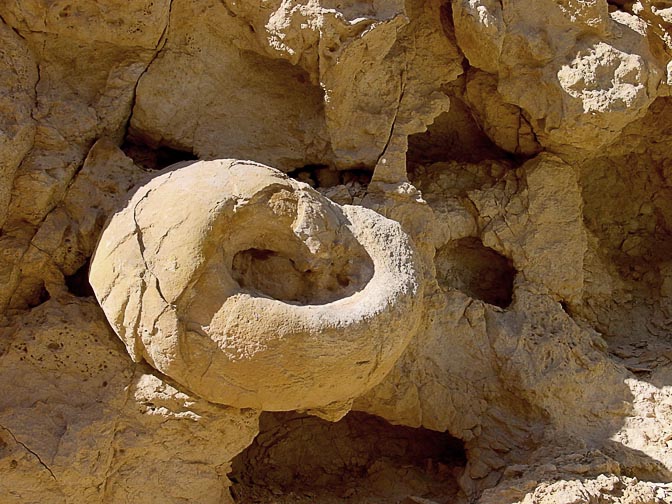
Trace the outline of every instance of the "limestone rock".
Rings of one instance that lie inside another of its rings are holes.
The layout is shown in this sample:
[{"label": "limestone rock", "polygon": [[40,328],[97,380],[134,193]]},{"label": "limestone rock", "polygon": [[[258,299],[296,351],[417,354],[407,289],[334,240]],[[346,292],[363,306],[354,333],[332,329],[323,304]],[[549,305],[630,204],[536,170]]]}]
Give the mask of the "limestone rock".
[{"label": "limestone rock", "polygon": [[39,81],[35,87],[37,104],[34,116],[38,124],[35,142],[15,183],[16,191],[31,193],[35,199],[26,205],[18,197],[10,208],[14,218],[36,223],[59,202],[65,188],[95,139],[103,134],[118,135],[128,118],[136,82],[153,56],[166,26],[169,3],[165,0],[156,2],[141,1],[108,3],[104,8],[86,1],[49,3],[37,0],[28,2],[5,2],[0,8],[0,16],[22,36],[38,63]]},{"label": "limestone rock", "polygon": [[494,75],[472,69],[468,74],[466,86],[466,96],[469,103],[483,128],[496,145],[506,151],[519,155],[533,155],[541,151],[541,147],[531,126],[528,117],[521,108],[504,100],[502,96],[497,92],[497,80]]},{"label": "limestone rock", "polygon": [[[321,92],[305,71],[283,60],[273,60],[254,52],[254,31],[246,24],[239,23],[223,2],[174,0],[171,9],[171,21],[167,31],[166,45],[138,84],[131,124],[132,135],[141,141],[153,145],[164,145],[191,152],[205,159],[233,157],[264,162],[288,171],[298,166],[323,163],[329,160],[329,148],[326,136]],[[254,136],[260,140],[249,142]]]},{"label": "limestone rock", "polygon": [[29,0],[27,1],[8,1],[1,11],[3,18],[15,28],[20,31],[58,34],[70,38],[85,41],[93,40],[110,43],[118,46],[152,48],[157,46],[162,35],[171,2],[164,0],[133,0],[129,1],[113,0],[102,5],[84,0],[48,2],[41,0]]},{"label": "limestone rock", "polygon": [[[664,504],[672,498],[672,490],[668,484],[659,484],[638,481],[632,478],[622,476],[605,474],[594,478],[561,480],[537,483],[533,480],[522,483],[518,482],[517,492],[503,490],[486,493],[477,503],[482,504],[495,504],[501,502],[507,502],[518,504],[547,504],[566,503],[587,504],[593,502],[597,502],[625,504]],[[520,489],[527,487],[528,493],[520,495]]]},{"label": "limestone rock", "polygon": [[98,238],[107,218],[117,207],[120,201],[135,184],[146,177],[146,173],[138,169],[128,157],[108,139],[100,139],[90,150],[81,169],[72,182],[65,195],[61,204],[49,214],[31,239],[30,246],[21,259],[23,272],[13,293],[15,297],[32,298],[45,290],[53,298],[67,293],[66,286],[75,289],[78,295],[91,295],[86,278],[88,271],[88,260],[93,253]]},{"label": "limestone rock", "polygon": [[257,413],[218,406],[182,391],[147,367],[133,364],[109,328],[102,312],[93,300],[70,299],[65,303],[48,301],[10,329],[2,339],[7,345],[0,354],[0,376],[4,384],[15,384],[10,394],[4,394],[0,401],[0,488],[4,502],[121,502],[125,501],[176,502],[184,498],[220,504],[226,497],[228,481],[222,467],[251,441],[257,431]]},{"label": "limestone rock", "polygon": [[508,3],[468,0],[453,0],[453,8],[458,42],[473,66],[497,76],[497,101],[520,107],[539,142],[548,149],[571,157],[579,151],[583,157],[614,140],[626,125],[642,117],[657,95],[667,58],[659,53],[651,53],[650,44],[660,40],[660,32],[649,30],[640,18],[626,13],[609,15],[606,1],[594,0],[587,2],[564,1],[560,2],[536,1]]},{"label": "limestone rock", "polygon": [[414,334],[421,307],[422,288],[412,244],[397,224],[367,209],[349,206],[339,207],[307,187],[270,168],[248,162],[228,160],[176,165],[138,189],[123,210],[113,216],[103,233],[91,265],[90,281],[107,316],[136,362],[143,358],[157,369],[210,400],[223,404],[269,410],[323,409],[345,412],[351,400],[379,382],[387,373]]},{"label": "limestone rock", "polygon": [[671,502],[672,460],[672,303],[672,2],[647,0],[235,0],[5,0],[0,6],[0,503],[257,502],[261,504],[406,502],[530,504]]},{"label": "limestone rock", "polygon": [[494,0],[455,0],[453,4],[453,18],[455,26],[455,34],[471,65],[492,74],[497,74],[506,26],[503,17],[503,4]]},{"label": "limestone rock", "polygon": [[0,152],[2,156],[0,163],[0,230],[3,226],[7,215],[14,175],[21,161],[31,147],[35,133],[35,126],[32,116],[35,99],[35,86],[38,78],[36,66],[33,57],[23,40],[4,23],[0,21],[0,42],[3,48],[0,60],[1,75],[0,88],[2,92],[0,96]]},{"label": "limestone rock", "polygon": [[[22,39],[21,44],[29,55],[21,60],[28,70],[23,78],[28,89],[21,99],[12,100],[13,112],[3,116],[3,120],[17,113],[17,126],[24,128],[34,121],[34,134],[22,134],[27,142],[19,149],[1,144],[2,164],[22,161],[16,154],[22,149],[27,150],[19,168],[10,170],[12,178],[0,181],[0,195],[5,194],[5,186],[13,189],[0,237],[0,283],[4,286],[0,294],[0,309],[21,309],[38,304],[45,299],[44,281],[36,288],[34,279],[28,279],[26,289],[22,285],[28,276],[42,275],[34,266],[44,261],[34,261],[35,245],[30,242],[49,213],[60,204],[92,145],[100,137],[114,138],[116,142],[124,136],[137,82],[161,44],[167,21],[168,1],[148,2],[144,0],[114,3],[102,8],[91,2],[45,2],[36,0],[28,2],[2,2],[0,16],[14,31],[11,35]],[[31,265],[22,262],[30,250]],[[5,47],[11,48],[13,43],[9,40]],[[28,123],[21,115],[30,115]],[[0,203],[0,217],[5,212]]]},{"label": "limestone rock", "polygon": [[[448,99],[439,89],[462,73],[459,52],[442,33],[440,2],[384,2],[365,7],[350,2],[340,7],[330,2],[224,2],[218,5],[208,1],[174,1],[170,15],[176,21],[170,26],[166,48],[140,82],[132,123],[132,134],[154,144],[163,144],[193,152],[202,158],[230,158],[253,159],[287,171],[308,164],[333,164],[342,168],[374,166],[394,133],[402,135],[423,131],[434,118],[448,108]],[[175,73],[173,69],[185,67],[191,74]],[[263,142],[249,143],[252,136],[263,137]],[[199,81],[198,92],[192,82]],[[160,94],[147,91],[159,88]],[[191,115],[193,109],[202,111]]]},{"label": "limestone rock", "polygon": [[[485,191],[476,190],[469,193],[469,197],[478,210],[480,218],[479,227],[484,244],[511,258],[516,269],[522,272],[529,281],[540,283],[561,299],[571,301],[580,298],[583,282],[583,258],[587,245],[582,219],[582,200],[575,170],[557,157],[544,154],[524,164],[519,170],[519,177],[513,177],[511,173],[493,188]],[[507,193],[517,194],[509,200]]]},{"label": "limestone rock", "polygon": [[[642,412],[632,416],[625,405],[632,402],[632,387],[623,386],[629,371],[604,353],[607,344],[595,331],[572,319],[566,305],[580,302],[584,281],[581,260],[588,246],[582,218],[583,201],[576,171],[554,156],[543,155],[514,171],[503,165],[438,164],[415,172],[413,179],[434,211],[436,221],[428,226],[434,230],[437,252],[433,260],[438,288],[427,287],[427,309],[422,328],[388,377],[378,386],[355,402],[355,408],[382,416],[392,422],[451,431],[464,440],[475,461],[467,465],[463,486],[465,492],[478,494],[480,486],[493,486],[507,465],[518,463],[530,456],[522,454],[536,446],[548,461],[542,430],[554,432],[603,445],[606,432],[631,440],[634,451],[614,447],[616,459],[631,471],[667,479],[670,464],[660,450],[663,445],[638,441],[620,425],[640,425]],[[515,232],[520,214],[530,235]],[[643,458],[636,453],[646,444],[652,456]],[[518,502],[501,494],[491,502]],[[646,395],[639,388],[634,400],[638,405]],[[650,423],[653,431],[662,432],[658,419]],[[544,229],[553,229],[554,236],[541,239]],[[563,215],[563,224],[551,224],[555,216]],[[507,193],[517,195],[510,208]],[[523,354],[532,358],[525,363],[517,362]],[[495,239],[490,233],[492,229],[502,229]],[[553,272],[558,264],[563,264],[557,277]],[[494,274],[509,268],[509,276]],[[482,362],[490,362],[492,367],[482,368]],[[563,306],[557,300],[569,296]],[[515,410],[516,415],[502,413]]]}]

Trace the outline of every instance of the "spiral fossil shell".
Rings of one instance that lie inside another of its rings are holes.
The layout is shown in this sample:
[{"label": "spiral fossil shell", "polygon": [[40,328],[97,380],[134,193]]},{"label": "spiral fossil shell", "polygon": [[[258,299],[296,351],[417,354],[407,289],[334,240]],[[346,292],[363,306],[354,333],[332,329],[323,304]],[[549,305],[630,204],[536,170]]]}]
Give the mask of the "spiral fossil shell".
[{"label": "spiral fossil shell", "polygon": [[91,264],[90,282],[108,319],[135,361],[143,359],[187,388],[215,403],[268,410],[327,409],[351,401],[381,381],[406,347],[419,321],[422,288],[413,245],[399,224],[363,207],[339,206],[306,185],[289,178],[277,170],[248,161],[218,160],[171,166],[134,193],[128,203],[108,221]]}]

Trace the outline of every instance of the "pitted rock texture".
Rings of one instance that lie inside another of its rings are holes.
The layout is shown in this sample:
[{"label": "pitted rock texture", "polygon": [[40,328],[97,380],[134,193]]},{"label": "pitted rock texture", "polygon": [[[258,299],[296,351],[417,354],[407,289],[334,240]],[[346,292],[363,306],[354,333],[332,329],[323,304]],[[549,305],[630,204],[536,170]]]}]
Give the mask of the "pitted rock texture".
[{"label": "pitted rock texture", "polygon": [[[504,504],[669,504],[672,468],[672,2],[647,0],[109,0],[9,0],[0,2],[0,410],[0,503],[305,503]],[[451,438],[446,457],[427,445]],[[106,236],[121,246],[104,253]],[[209,165],[208,177],[188,176]],[[234,168],[215,159],[241,159]]]},{"label": "pitted rock texture", "polygon": [[137,189],[128,204],[108,221],[91,263],[90,281],[103,310],[135,360],[143,358],[160,371],[209,400],[231,406],[277,411],[325,409],[324,416],[344,415],[353,399],[381,382],[413,336],[422,310],[422,286],[414,246],[399,224],[363,207],[336,205],[305,184],[294,181],[275,169],[249,162],[226,160],[177,164]]},{"label": "pitted rock texture", "polygon": [[[665,74],[663,61],[657,62],[649,42],[651,38],[660,44],[658,37],[647,37],[652,27],[630,12],[612,11],[606,1],[534,0],[503,2],[488,0],[453,0],[455,32],[459,44],[474,69],[474,77],[481,71],[496,76],[496,92],[477,94],[478,99],[513,105],[519,109],[519,136],[526,136],[530,128],[541,145],[547,149],[570,156],[581,155],[612,142],[627,124],[642,116],[658,94],[658,89]],[[529,152],[529,147],[521,148],[504,136],[503,126],[496,130],[495,140],[502,148],[516,152]],[[507,120],[508,114],[497,114],[487,104],[491,115],[502,115],[501,120]],[[499,122],[493,117],[486,117],[486,123]],[[529,144],[529,138],[519,145]]]},{"label": "pitted rock texture", "polygon": [[[3,503],[134,502],[177,502],[187,500],[210,503],[226,502],[228,482],[224,466],[256,436],[258,412],[215,405],[176,388],[175,384],[145,365],[136,365],[125,357],[125,350],[109,327],[94,299],[73,299],[61,303],[51,300],[39,306],[2,337],[7,346],[0,357],[0,377],[5,384],[14,384],[11,394],[3,394],[0,405],[0,499]],[[26,392],[35,386],[37,395]],[[174,480],[175,484],[166,486],[165,480]]]}]

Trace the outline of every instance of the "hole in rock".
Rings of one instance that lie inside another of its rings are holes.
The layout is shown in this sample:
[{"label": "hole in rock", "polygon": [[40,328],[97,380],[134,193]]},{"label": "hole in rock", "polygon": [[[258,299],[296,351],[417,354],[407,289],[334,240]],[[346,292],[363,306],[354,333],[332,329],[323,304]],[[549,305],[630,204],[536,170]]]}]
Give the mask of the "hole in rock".
[{"label": "hole in rock", "polygon": [[632,12],[632,7],[636,0],[607,0],[607,3],[611,11],[616,10],[620,10],[628,12]]},{"label": "hole in rock", "polygon": [[287,176],[299,181],[306,183],[312,187],[317,187],[318,183],[317,173],[333,174],[333,179],[338,181],[338,172],[330,168],[326,165],[318,164],[309,164],[304,166],[299,167],[287,172]]},{"label": "hole in rock", "polygon": [[231,478],[233,482],[232,491],[236,502],[241,504],[250,502],[271,503],[321,502],[326,503],[349,502],[354,504],[380,502],[399,502],[410,496],[431,499],[438,503],[452,502],[458,491],[457,478],[467,462],[463,443],[448,434],[425,429],[392,425],[377,417],[359,412],[351,412],[340,421],[332,423],[315,417],[292,413],[264,413],[260,417],[260,433],[252,444],[233,460]]},{"label": "hole in rock", "polygon": [[450,111],[438,115],[432,124],[428,126],[427,131],[408,136],[407,166],[411,172],[416,165],[429,164],[434,162],[451,160],[463,162],[476,163],[488,159],[508,159],[510,155],[498,148],[480,128],[474,119],[467,105],[455,96],[451,101]]},{"label": "hole in rock", "polygon": [[133,137],[132,139],[128,139],[122,144],[121,148],[127,156],[131,158],[136,165],[148,170],[159,170],[181,161],[196,160],[198,159],[192,152],[175,149],[167,146],[159,146],[154,148],[144,143],[138,137]]},{"label": "hole in rock", "polygon": [[325,165],[306,165],[287,173],[290,177],[306,183],[334,202],[342,205],[346,204],[353,205],[361,204],[362,199],[366,196],[373,172],[367,169],[360,169],[338,170]]},{"label": "hole in rock", "polygon": [[80,297],[90,297],[94,296],[94,292],[88,280],[88,273],[90,264],[90,260],[87,260],[76,272],[65,277],[65,281],[68,291],[75,296]]},{"label": "hole in rock", "polygon": [[32,296],[27,296],[28,301],[27,304],[28,308],[34,308],[44,303],[50,299],[50,295],[43,282],[33,294]]},{"label": "hole in rock", "polygon": [[302,254],[293,254],[275,250],[256,248],[250,248],[238,252],[233,256],[232,269],[233,279],[243,288],[283,301],[304,304],[323,304],[347,297],[362,289],[371,278],[373,273],[373,265],[367,254],[362,250],[351,258],[344,254],[334,253],[331,259],[312,260],[307,253],[307,259],[300,258]]},{"label": "hole in rock", "polygon": [[329,188],[341,185],[352,186],[357,185],[363,188],[367,188],[371,181],[373,173],[371,170],[363,169],[338,170],[326,165],[308,165],[297,168],[286,174],[299,181],[304,182],[315,188]]},{"label": "hole in rock", "polygon": [[448,244],[438,250],[435,259],[438,283],[446,290],[456,289],[474,298],[499,307],[505,308],[509,306],[512,300],[514,276],[516,272],[510,260],[492,249],[484,246],[478,238],[464,238]]}]

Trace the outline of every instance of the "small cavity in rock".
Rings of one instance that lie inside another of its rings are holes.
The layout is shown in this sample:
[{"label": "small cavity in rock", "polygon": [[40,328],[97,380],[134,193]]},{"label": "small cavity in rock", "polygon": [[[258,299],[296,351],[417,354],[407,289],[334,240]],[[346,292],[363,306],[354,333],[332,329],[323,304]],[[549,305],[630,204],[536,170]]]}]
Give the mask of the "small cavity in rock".
[{"label": "small cavity in rock", "polygon": [[438,250],[435,259],[439,284],[445,289],[454,289],[459,290],[473,298],[478,299],[490,304],[504,308],[508,307],[512,300],[514,276],[516,272],[510,260],[490,248],[484,246],[478,238],[465,238],[448,244]]},{"label": "small cavity in rock", "polygon": [[315,417],[293,413],[262,413],[260,421],[260,433],[252,444],[233,460],[231,479],[234,483],[232,489],[236,502],[288,503],[293,502],[340,502],[345,499],[354,504],[368,502],[398,502],[410,497],[436,498],[443,502],[458,491],[457,478],[466,464],[466,457],[463,443],[449,434],[425,429],[391,425],[380,418],[360,412],[351,412],[340,421],[332,423]]}]

